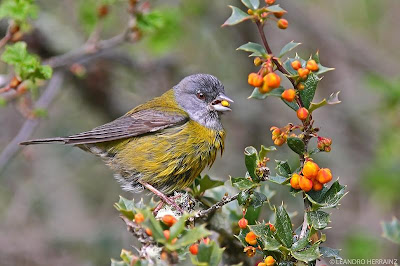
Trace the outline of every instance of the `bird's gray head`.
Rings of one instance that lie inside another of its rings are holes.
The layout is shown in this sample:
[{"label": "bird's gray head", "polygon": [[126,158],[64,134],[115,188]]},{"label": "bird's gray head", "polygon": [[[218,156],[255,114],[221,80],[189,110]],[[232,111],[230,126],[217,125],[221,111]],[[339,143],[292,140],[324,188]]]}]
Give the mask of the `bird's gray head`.
[{"label": "bird's gray head", "polygon": [[178,103],[189,115],[191,119],[206,127],[218,130],[223,129],[219,117],[221,112],[231,111],[228,104],[234,102],[225,95],[224,85],[214,76],[207,74],[194,74],[196,75],[191,75],[185,78],[178,84],[174,88],[175,97]]}]

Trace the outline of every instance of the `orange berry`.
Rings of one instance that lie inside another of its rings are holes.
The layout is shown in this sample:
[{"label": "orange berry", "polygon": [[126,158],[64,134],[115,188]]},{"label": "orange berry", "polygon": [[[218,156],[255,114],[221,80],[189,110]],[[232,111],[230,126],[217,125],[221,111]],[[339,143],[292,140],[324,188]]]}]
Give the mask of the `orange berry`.
[{"label": "orange berry", "polygon": [[175,224],[177,220],[174,216],[170,215],[164,215],[162,219],[162,222],[168,226],[169,227],[170,227],[174,224]]},{"label": "orange berry", "polygon": [[294,89],[288,89],[284,91],[281,95],[281,97],[285,100],[289,102],[291,102],[295,99],[296,93]]},{"label": "orange berry", "polygon": [[305,177],[301,176],[300,178],[299,185],[302,190],[306,192],[310,191],[311,190],[313,186],[313,182],[309,179]]},{"label": "orange berry", "polygon": [[301,91],[304,90],[305,86],[303,83],[299,83],[297,86],[297,89]]},{"label": "orange berry", "polygon": [[282,11],[280,12],[275,12],[273,13],[276,18],[282,18],[283,16],[286,12]]},{"label": "orange berry", "polygon": [[277,25],[280,29],[285,29],[287,28],[289,23],[287,23],[289,22],[285,19],[282,18],[278,20]]},{"label": "orange berry", "polygon": [[275,226],[273,224],[269,223],[265,224],[268,225],[269,225],[270,229],[271,232],[275,232],[276,230]]},{"label": "orange berry", "polygon": [[285,139],[283,138],[277,138],[274,140],[274,144],[278,146],[282,146],[285,142]]},{"label": "orange berry", "polygon": [[259,266],[267,266],[267,264],[263,262],[260,262],[256,265]]},{"label": "orange berry", "polygon": [[245,229],[246,228],[248,224],[248,220],[244,218],[243,218],[239,220],[238,223],[238,224],[241,229]]},{"label": "orange berry", "polygon": [[260,66],[262,63],[262,61],[260,57],[255,57],[253,62],[255,66]]},{"label": "orange berry", "polygon": [[143,214],[141,213],[137,213],[136,215],[135,213],[134,219],[137,224],[138,224],[142,223],[145,219]]},{"label": "orange berry", "polygon": [[161,255],[160,256],[161,260],[162,260],[166,261],[168,258],[168,253],[166,251],[162,251]]},{"label": "orange berry", "polygon": [[269,5],[273,5],[274,4],[276,0],[265,0],[265,3]]},{"label": "orange berry", "polygon": [[257,237],[254,232],[251,231],[246,235],[245,240],[246,242],[251,245],[255,245],[257,242]]},{"label": "orange berry", "polygon": [[309,60],[306,65],[306,68],[311,71],[318,71],[319,67],[315,60]]},{"label": "orange berry", "polygon": [[297,70],[302,67],[301,62],[298,60],[296,60],[292,62],[291,65],[294,70]]},{"label": "orange berry", "polygon": [[258,88],[258,89],[261,94],[264,94],[272,91],[274,89],[270,87],[264,82],[262,86]]},{"label": "orange berry", "polygon": [[199,245],[197,244],[192,244],[189,248],[190,253],[193,255],[197,255],[198,253]]},{"label": "orange berry", "polygon": [[151,229],[147,227],[145,230],[145,231],[148,236],[152,236],[152,232]]},{"label": "orange berry", "polygon": [[257,74],[258,73],[250,73],[248,77],[248,82],[251,86],[258,87],[262,86],[263,82],[263,80],[262,76]]},{"label": "orange berry", "polygon": [[323,168],[319,170],[316,178],[319,183],[324,184],[330,182],[332,179],[332,174],[330,169],[326,168]]},{"label": "orange berry", "polygon": [[320,169],[318,165],[315,162],[311,161],[307,161],[304,165],[302,170],[304,177],[308,178],[309,179],[315,179],[317,176]]},{"label": "orange berry", "polygon": [[297,117],[301,120],[303,121],[307,119],[309,114],[308,110],[306,108],[302,107],[303,108],[299,108],[297,111]]},{"label": "orange berry", "polygon": [[168,230],[164,230],[163,232],[164,236],[166,239],[167,241],[170,237],[170,231]]},{"label": "orange berry", "polygon": [[309,71],[308,69],[300,68],[297,70],[298,72],[299,77],[303,80],[307,79],[308,73],[309,75]]},{"label": "orange berry", "polygon": [[248,8],[248,12],[247,10],[248,15],[253,15],[254,14],[253,10],[249,9]]},{"label": "orange berry", "polygon": [[255,248],[250,246],[251,247],[246,247],[244,248],[244,252],[246,252],[246,254],[248,257],[252,257],[256,254],[256,250]]},{"label": "orange berry", "polygon": [[278,88],[280,86],[280,82],[281,80],[280,78],[277,74],[273,73],[268,73],[264,78],[264,82],[266,83],[268,87],[273,88],[271,89]]},{"label": "orange berry", "polygon": [[300,189],[299,181],[300,181],[301,176],[299,174],[295,173],[294,173],[291,178],[290,183],[292,187],[292,188],[296,189]]},{"label": "orange berry", "polygon": [[272,266],[274,265],[276,261],[275,260],[272,256],[267,256],[264,261],[267,266]]},{"label": "orange berry", "polygon": [[313,183],[313,189],[314,191],[318,191],[322,190],[323,186],[323,184],[322,184],[316,180],[314,180]]},{"label": "orange berry", "polygon": [[202,240],[204,244],[208,245],[210,242],[210,238],[208,237],[204,238],[202,239],[204,240]]},{"label": "orange berry", "polygon": [[324,148],[325,153],[326,152],[330,152],[331,151],[331,147],[329,146],[328,146]]}]

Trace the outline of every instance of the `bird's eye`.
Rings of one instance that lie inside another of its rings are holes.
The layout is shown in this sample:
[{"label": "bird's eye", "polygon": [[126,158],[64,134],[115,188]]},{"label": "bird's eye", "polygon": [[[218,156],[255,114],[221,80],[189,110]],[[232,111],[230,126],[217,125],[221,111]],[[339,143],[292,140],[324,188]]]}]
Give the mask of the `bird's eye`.
[{"label": "bird's eye", "polygon": [[205,95],[203,93],[199,92],[198,91],[196,95],[197,97],[198,98],[202,100],[206,99],[205,98]]}]

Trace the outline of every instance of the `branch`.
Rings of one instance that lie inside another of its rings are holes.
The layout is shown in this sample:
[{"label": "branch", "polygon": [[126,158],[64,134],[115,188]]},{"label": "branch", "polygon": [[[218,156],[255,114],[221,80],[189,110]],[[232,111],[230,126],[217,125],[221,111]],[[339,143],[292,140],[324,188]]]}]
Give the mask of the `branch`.
[{"label": "branch", "polygon": [[[20,149],[19,144],[21,142],[28,139],[39,124],[40,119],[36,118],[26,120],[20,129],[18,133],[14,138],[3,150],[0,155],[0,173],[8,163],[10,159],[12,159]],[[47,109],[52,102],[58,94],[65,74],[59,71],[54,73],[53,78],[49,82],[46,88],[36,103],[35,102],[34,108]]]},{"label": "branch", "polygon": [[202,218],[206,217],[210,214],[219,209],[223,206],[237,199],[240,193],[238,193],[231,197],[227,196],[223,196],[222,200],[216,203],[209,208],[201,211],[196,214],[195,216],[196,220],[198,218]]}]

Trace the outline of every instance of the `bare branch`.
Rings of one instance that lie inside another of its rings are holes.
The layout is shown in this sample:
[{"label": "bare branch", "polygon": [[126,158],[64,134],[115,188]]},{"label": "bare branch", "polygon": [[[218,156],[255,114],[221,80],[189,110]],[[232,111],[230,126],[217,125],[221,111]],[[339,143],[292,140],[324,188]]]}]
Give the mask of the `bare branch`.
[{"label": "bare branch", "polygon": [[233,196],[229,197],[230,196],[224,196],[221,201],[218,202],[213,205],[209,208],[201,211],[196,214],[195,216],[196,220],[198,218],[202,218],[206,217],[212,213],[219,209],[223,206],[237,199],[239,195],[239,193],[238,193]]}]

